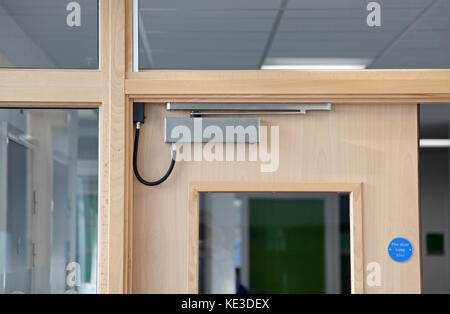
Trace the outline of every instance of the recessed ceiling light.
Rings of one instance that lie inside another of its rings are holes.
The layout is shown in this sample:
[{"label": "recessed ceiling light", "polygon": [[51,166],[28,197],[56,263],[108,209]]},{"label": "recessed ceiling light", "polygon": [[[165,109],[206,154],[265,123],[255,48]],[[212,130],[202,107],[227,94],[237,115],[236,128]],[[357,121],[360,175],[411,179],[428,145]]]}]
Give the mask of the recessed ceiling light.
[{"label": "recessed ceiling light", "polygon": [[449,148],[450,146],[450,139],[420,139],[420,147],[423,148]]},{"label": "recessed ceiling light", "polygon": [[357,70],[366,69],[368,65],[373,61],[369,58],[267,58],[261,68],[263,70]]}]

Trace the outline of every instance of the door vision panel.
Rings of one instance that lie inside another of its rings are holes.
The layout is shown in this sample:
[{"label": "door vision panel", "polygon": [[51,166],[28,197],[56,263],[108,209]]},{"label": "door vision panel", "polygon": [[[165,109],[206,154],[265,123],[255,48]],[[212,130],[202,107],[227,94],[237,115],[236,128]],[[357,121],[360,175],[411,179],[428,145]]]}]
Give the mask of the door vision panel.
[{"label": "door vision panel", "polygon": [[[244,183],[257,192],[259,184],[291,183],[296,184],[311,183],[315,184],[336,182],[345,183],[361,183],[362,189],[362,242],[353,249],[354,254],[362,253],[361,275],[358,283],[363,293],[417,293],[421,292],[420,261],[418,186],[418,125],[416,104],[335,104],[329,112],[310,112],[305,115],[261,115],[261,126],[266,126],[268,131],[278,127],[278,167],[270,172],[262,172],[260,167],[268,162],[256,161],[180,161],[167,181],[157,187],[146,187],[135,181],[134,190],[132,272],[132,293],[189,293],[189,282],[198,280],[197,273],[189,273],[190,254],[198,245],[189,234],[196,231],[189,223],[192,218],[198,226],[198,208],[190,206],[190,185],[197,182],[227,183],[229,189]],[[167,112],[162,104],[146,104],[146,123],[141,126],[141,137],[139,151],[139,168],[143,177],[156,178],[166,171],[171,147],[163,142],[164,117],[187,117],[187,112]],[[388,247],[391,240],[398,237],[409,239],[415,251],[407,262],[399,263],[389,258]]]},{"label": "door vision panel", "polygon": [[[308,293],[347,294],[351,292],[350,231],[350,199],[347,193],[275,193],[271,191],[262,193],[199,193],[199,206],[198,293],[219,294],[223,293],[240,294],[279,294]],[[301,185],[289,185],[293,189],[301,189]],[[360,261],[360,257],[355,257],[355,262]],[[353,213],[360,210],[353,207]],[[195,187],[201,190],[201,185]],[[240,189],[245,188],[240,184]]]}]

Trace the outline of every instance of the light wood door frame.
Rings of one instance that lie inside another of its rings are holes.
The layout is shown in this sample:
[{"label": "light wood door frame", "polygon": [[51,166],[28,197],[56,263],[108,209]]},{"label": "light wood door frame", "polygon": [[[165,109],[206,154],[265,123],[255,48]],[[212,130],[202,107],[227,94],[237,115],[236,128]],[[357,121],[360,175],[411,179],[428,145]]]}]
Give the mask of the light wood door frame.
[{"label": "light wood door frame", "polygon": [[188,232],[189,236],[188,243],[189,250],[188,269],[188,293],[198,293],[198,283],[199,275],[198,268],[199,246],[199,199],[200,193],[269,193],[273,192],[286,193],[348,193],[350,197],[350,245],[351,267],[351,293],[360,294],[364,293],[364,274],[362,216],[362,183],[342,183],[320,182],[279,182],[275,183],[259,182],[191,182],[189,185],[189,197]]}]

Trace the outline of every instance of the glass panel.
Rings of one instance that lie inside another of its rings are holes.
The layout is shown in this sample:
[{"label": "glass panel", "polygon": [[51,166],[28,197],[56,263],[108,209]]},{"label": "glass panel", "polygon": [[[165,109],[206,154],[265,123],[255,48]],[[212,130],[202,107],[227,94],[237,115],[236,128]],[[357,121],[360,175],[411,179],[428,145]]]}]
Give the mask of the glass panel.
[{"label": "glass panel", "polygon": [[29,150],[25,147],[12,141],[8,144],[7,158],[8,162],[7,183],[8,202],[7,213],[7,224],[6,233],[8,238],[6,256],[6,263],[9,267],[10,276],[6,276],[6,286],[10,287],[11,291],[15,291],[21,289],[25,293],[29,293],[31,288],[31,272],[27,271],[30,267],[31,246],[29,230],[29,224],[28,205],[30,200],[28,193],[23,192],[29,190],[29,184],[27,176],[30,156]]},{"label": "glass panel", "polygon": [[205,193],[200,196],[199,293],[226,293],[237,294],[260,293],[350,293],[349,206],[349,195],[326,194],[279,193]]},{"label": "glass panel", "polygon": [[450,0],[386,0],[372,1],[350,0],[341,1],[331,0],[139,0],[139,64],[141,69],[238,69],[247,70],[262,69],[385,69],[426,68],[450,68],[450,18]]},{"label": "glass panel", "polygon": [[420,196],[422,255],[422,284],[424,293],[450,294],[450,288],[450,162],[450,104],[425,104],[420,106],[420,145],[419,156]]},{"label": "glass panel", "polygon": [[95,293],[97,284],[98,178],[98,110],[88,109],[0,109],[0,293]]},{"label": "glass panel", "polygon": [[58,0],[0,0],[0,68],[34,68],[57,69],[99,69],[99,61],[98,36],[99,31],[98,22],[98,1],[92,0],[63,1]]}]

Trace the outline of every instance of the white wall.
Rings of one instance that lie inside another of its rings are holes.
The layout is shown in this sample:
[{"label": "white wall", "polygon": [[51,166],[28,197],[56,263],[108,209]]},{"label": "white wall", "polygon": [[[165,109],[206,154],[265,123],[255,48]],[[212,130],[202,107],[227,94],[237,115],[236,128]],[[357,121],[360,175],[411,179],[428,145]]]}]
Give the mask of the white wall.
[{"label": "white wall", "polygon": [[205,194],[205,201],[204,214],[206,225],[209,227],[205,230],[206,242],[206,252],[205,266],[206,276],[205,289],[207,293],[220,293],[234,294],[236,289],[235,282],[234,249],[234,194],[228,193],[218,193],[214,194]]}]

